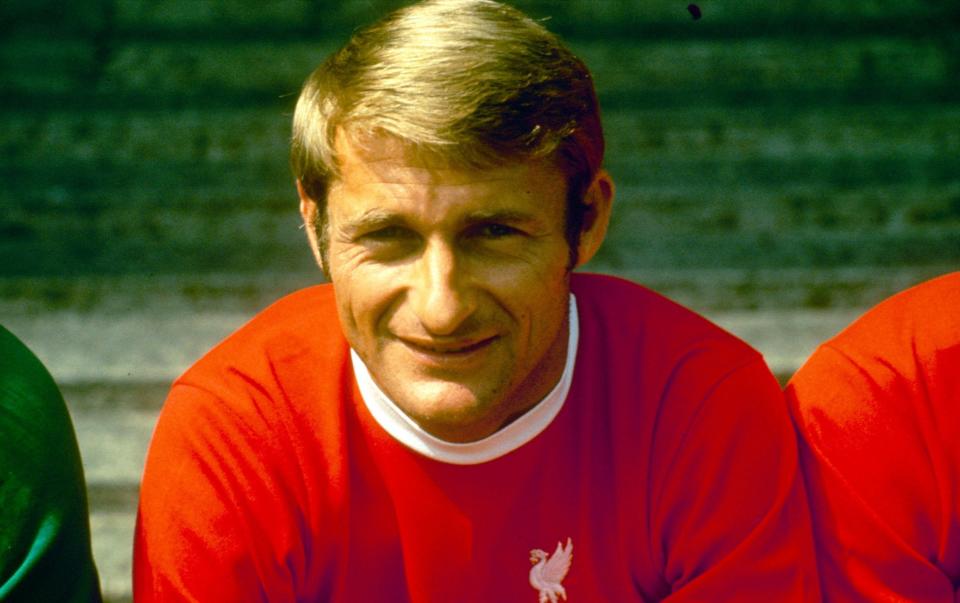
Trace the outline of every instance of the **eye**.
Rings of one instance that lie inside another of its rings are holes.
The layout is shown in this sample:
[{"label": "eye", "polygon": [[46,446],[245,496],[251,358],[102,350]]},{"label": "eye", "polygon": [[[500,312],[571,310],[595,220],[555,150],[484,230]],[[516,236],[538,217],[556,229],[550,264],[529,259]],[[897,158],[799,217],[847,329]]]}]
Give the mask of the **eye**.
[{"label": "eye", "polygon": [[420,245],[421,240],[416,232],[402,225],[386,225],[381,227],[374,228],[356,237],[354,243],[366,250],[369,258],[379,261],[393,261],[406,257]]},{"label": "eye", "polygon": [[386,226],[366,233],[361,236],[361,239],[371,242],[387,242],[408,240],[415,236],[413,232],[408,229],[401,226]]},{"label": "eye", "polygon": [[491,239],[497,239],[504,238],[509,236],[521,234],[519,230],[513,227],[499,223],[488,223],[477,226],[476,233],[479,236]]}]

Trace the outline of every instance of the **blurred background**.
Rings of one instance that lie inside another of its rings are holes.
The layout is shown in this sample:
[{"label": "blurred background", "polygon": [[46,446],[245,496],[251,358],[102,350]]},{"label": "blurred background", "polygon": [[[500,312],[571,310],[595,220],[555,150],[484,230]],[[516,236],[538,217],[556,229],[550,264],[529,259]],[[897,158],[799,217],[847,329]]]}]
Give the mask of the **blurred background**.
[{"label": "blurred background", "polygon": [[[166,0],[77,0],[73,2],[7,0],[0,11],[0,321],[34,349],[58,380],[73,415],[87,471],[95,549],[108,601],[130,601],[130,542],[143,455],[169,382],[204,351],[278,296],[320,280],[299,225],[296,196],[287,163],[290,116],[301,82],[356,27],[403,3],[390,0]],[[897,290],[960,266],[960,6],[956,0],[700,0],[698,20],[681,0],[519,0],[514,3],[563,36],[594,71],[608,134],[608,167],[619,185],[614,222],[607,244],[588,269],[630,277],[695,308],[760,348],[781,380],[789,377],[820,340],[836,332],[866,308]]]}]

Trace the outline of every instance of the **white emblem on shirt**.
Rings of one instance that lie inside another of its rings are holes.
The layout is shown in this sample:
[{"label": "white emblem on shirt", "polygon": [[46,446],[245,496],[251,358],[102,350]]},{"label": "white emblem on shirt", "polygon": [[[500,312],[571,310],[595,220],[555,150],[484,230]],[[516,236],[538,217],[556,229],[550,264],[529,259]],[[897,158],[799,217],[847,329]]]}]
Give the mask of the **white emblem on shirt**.
[{"label": "white emblem on shirt", "polygon": [[568,537],[565,548],[559,541],[556,549],[551,557],[544,551],[540,549],[533,549],[530,553],[530,560],[533,566],[530,571],[529,580],[531,586],[539,592],[539,603],[558,603],[558,597],[567,600],[566,592],[561,583],[568,572],[572,561],[572,540]]}]

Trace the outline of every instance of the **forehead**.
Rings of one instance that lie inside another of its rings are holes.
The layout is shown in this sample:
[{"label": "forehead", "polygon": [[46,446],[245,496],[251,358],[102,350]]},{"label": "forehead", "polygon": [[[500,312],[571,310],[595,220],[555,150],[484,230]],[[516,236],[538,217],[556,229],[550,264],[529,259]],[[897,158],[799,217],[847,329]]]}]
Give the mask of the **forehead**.
[{"label": "forehead", "polygon": [[394,202],[415,201],[432,203],[438,212],[442,206],[449,208],[464,204],[494,206],[519,204],[546,214],[552,214],[564,207],[566,183],[562,172],[549,160],[540,160],[512,163],[487,169],[467,168],[434,153],[425,153],[393,137],[383,136],[369,139],[360,144],[338,134],[336,143],[340,175],[331,183],[328,201],[342,211],[350,210],[337,200],[347,200],[351,206],[389,205]]}]

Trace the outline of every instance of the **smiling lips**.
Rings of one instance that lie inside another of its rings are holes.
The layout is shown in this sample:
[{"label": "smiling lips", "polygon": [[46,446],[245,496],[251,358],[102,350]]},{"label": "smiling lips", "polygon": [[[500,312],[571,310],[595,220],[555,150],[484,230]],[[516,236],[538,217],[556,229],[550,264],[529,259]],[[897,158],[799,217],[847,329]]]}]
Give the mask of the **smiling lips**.
[{"label": "smiling lips", "polygon": [[466,358],[486,348],[500,337],[494,336],[464,340],[444,341],[403,338],[399,338],[402,343],[419,355],[425,356],[435,361],[450,361]]}]

